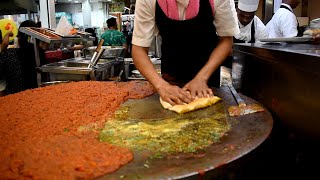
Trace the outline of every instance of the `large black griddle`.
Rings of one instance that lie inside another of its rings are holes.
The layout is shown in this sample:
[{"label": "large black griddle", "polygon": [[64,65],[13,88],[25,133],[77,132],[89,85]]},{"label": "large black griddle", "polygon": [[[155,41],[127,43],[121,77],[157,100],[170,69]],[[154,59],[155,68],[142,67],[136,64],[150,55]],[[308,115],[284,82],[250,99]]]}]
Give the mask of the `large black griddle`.
[{"label": "large black griddle", "polygon": [[[219,89],[214,89],[215,94],[223,99],[222,101],[205,109],[199,110],[185,115],[191,117],[204,116],[209,113],[211,114],[222,109],[226,113],[227,119],[232,124],[232,128],[228,135],[222,138],[220,142],[210,145],[205,151],[193,154],[180,154],[159,159],[156,158],[152,159],[148,158],[148,154],[140,151],[134,152],[134,160],[128,164],[122,167],[117,171],[99,178],[97,179],[177,179],[184,178],[211,171],[218,167],[225,165],[243,156],[251,151],[261,144],[269,135],[273,126],[273,120],[271,115],[268,111],[250,114],[231,118],[227,113],[228,106],[237,105],[228,87],[222,87]],[[159,102],[159,94],[154,95],[140,100],[129,100],[121,106],[129,106],[131,107],[128,114],[129,118],[154,119],[162,117],[177,116],[176,113],[163,109]],[[241,97],[248,103],[258,103],[255,101],[247,97],[243,96]]]}]

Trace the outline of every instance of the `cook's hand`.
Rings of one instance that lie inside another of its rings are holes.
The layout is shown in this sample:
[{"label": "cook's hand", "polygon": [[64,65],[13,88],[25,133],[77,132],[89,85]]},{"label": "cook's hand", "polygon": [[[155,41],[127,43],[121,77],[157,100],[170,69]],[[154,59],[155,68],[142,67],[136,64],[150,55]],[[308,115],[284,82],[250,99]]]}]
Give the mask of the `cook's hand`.
[{"label": "cook's hand", "polygon": [[49,45],[51,44],[41,41],[39,43],[39,47],[44,50],[45,50],[49,49]]},{"label": "cook's hand", "polygon": [[165,85],[158,89],[158,92],[162,100],[171,104],[172,105],[180,104],[189,103],[193,100],[192,96],[186,91],[179,87],[174,85],[170,85],[169,83]]},{"label": "cook's hand", "polygon": [[314,35],[313,40],[314,40],[313,44],[320,44],[320,34],[319,34],[315,36]]},{"label": "cook's hand", "polygon": [[199,98],[212,96],[213,94],[213,93],[212,89],[209,88],[206,81],[195,78],[194,78],[183,87],[184,90],[186,91],[190,91],[192,97],[197,97]]},{"label": "cook's hand", "polygon": [[1,44],[0,43],[1,47],[0,45],[1,51],[0,52],[1,52],[7,48],[9,44],[10,40],[8,39],[13,36],[13,34],[11,30],[7,31],[7,32],[4,37]]},{"label": "cook's hand", "polygon": [[11,30],[7,31],[7,32],[5,36],[12,37],[13,37],[14,34],[13,34],[12,30]]}]

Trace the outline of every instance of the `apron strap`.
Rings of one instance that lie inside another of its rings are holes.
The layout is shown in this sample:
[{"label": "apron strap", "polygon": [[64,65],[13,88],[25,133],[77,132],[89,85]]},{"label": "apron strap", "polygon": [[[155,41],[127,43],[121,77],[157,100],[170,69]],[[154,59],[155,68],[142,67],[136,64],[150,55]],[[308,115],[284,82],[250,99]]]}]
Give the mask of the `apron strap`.
[{"label": "apron strap", "polygon": [[255,30],[254,19],[252,20],[251,31],[251,41],[250,39],[249,43],[255,43]]}]

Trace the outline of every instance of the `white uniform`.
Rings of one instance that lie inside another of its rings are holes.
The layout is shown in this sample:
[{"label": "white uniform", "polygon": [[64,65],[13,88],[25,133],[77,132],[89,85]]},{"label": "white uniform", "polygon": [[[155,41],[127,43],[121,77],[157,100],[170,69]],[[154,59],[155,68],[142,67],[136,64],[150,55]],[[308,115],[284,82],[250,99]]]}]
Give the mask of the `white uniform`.
[{"label": "white uniform", "polygon": [[[154,36],[158,34],[158,30],[156,26],[155,18],[156,0],[136,0],[135,18],[134,25],[134,30],[133,35],[132,44],[144,47],[150,47]],[[237,16],[236,14],[234,0],[214,0],[214,24],[216,28],[217,34],[220,36],[233,36],[239,33],[239,29],[237,23]],[[176,0],[180,20],[184,20],[187,7],[189,3],[189,0]]]},{"label": "white uniform", "polygon": [[298,24],[297,19],[292,9],[289,5],[283,3],[280,5],[283,5],[287,7],[291,10],[291,12],[288,10],[283,8],[279,8],[277,12],[273,15],[272,19],[268,22],[266,26],[269,38],[289,37],[294,37],[298,35],[298,29],[297,31]]},{"label": "white uniform", "polygon": [[251,30],[252,24],[254,21],[255,35],[255,40],[258,41],[258,40],[263,38],[267,38],[268,36],[266,29],[266,27],[260,19],[256,16],[255,15],[253,19],[248,25],[244,26],[239,22],[238,21],[240,29],[240,33],[234,36],[236,39],[248,42],[251,40]]}]

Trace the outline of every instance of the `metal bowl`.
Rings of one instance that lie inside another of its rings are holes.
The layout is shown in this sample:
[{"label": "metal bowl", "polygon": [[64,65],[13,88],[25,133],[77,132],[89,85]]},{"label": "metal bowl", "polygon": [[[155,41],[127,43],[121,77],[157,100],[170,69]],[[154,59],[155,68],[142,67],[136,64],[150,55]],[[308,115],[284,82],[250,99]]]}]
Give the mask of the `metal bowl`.
[{"label": "metal bowl", "polygon": [[[101,58],[110,58],[123,57],[124,55],[124,47],[120,46],[102,46],[101,48],[105,49],[104,53],[102,54]],[[94,54],[96,47],[97,46],[93,46],[88,48],[87,49],[87,50],[91,56]]]}]

